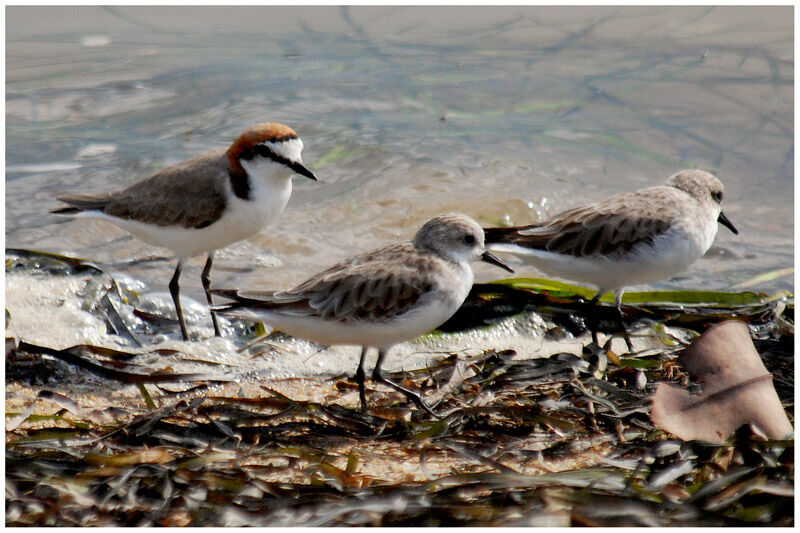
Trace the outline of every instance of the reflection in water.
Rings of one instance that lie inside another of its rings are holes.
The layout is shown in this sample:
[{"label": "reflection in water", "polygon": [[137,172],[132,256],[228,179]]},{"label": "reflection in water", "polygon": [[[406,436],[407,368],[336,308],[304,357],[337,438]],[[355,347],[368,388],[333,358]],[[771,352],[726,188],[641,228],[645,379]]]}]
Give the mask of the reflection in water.
[{"label": "reflection in water", "polygon": [[[255,122],[278,121],[291,125],[305,140],[305,159],[323,183],[296,182],[296,195],[279,221],[256,237],[219,252],[216,283],[276,287],[289,285],[345,256],[411,235],[421,222],[434,214],[459,210],[488,224],[532,222],[583,201],[659,183],[679,168],[695,166],[715,171],[727,185],[726,211],[742,233],[739,237],[720,235],[710,256],[680,278],[659,286],[726,288],[753,275],[793,264],[792,8],[686,7],[334,8],[105,8],[10,7],[7,11],[7,146],[6,245],[64,252],[116,263],[167,253],[130,238],[109,224],[83,221],[63,223],[46,214],[58,193],[119,188],[172,163],[229,143],[240,129]],[[133,267],[128,273],[154,287],[164,286],[172,272],[161,261]],[[789,277],[766,281],[760,290],[793,289]],[[187,265],[187,279],[196,278],[203,263],[199,258]],[[186,294],[202,300],[200,285],[185,288]],[[496,275],[488,269],[477,269],[479,280]]]}]

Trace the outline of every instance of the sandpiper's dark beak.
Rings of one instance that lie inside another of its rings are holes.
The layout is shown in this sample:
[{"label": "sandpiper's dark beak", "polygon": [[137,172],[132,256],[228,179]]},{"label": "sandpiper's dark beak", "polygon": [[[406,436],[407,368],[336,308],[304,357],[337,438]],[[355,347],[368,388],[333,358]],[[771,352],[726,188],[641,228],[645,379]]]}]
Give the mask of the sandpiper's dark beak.
[{"label": "sandpiper's dark beak", "polygon": [[738,235],[738,231],[735,227],[725,215],[722,211],[720,213],[717,221],[726,227],[735,234]]},{"label": "sandpiper's dark beak", "polygon": [[291,162],[290,167],[294,172],[315,181],[319,181],[318,180],[314,173],[311,171],[300,162]]},{"label": "sandpiper's dark beak", "polygon": [[487,263],[495,265],[506,270],[511,273],[514,273],[513,269],[503,262],[496,256],[487,250],[481,255],[481,260]]}]

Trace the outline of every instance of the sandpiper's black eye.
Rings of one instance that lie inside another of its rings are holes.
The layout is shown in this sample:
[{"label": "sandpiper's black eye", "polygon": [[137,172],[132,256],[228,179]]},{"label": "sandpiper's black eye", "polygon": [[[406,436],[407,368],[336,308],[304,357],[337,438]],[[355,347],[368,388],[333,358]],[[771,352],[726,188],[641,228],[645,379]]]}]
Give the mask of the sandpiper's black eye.
[{"label": "sandpiper's black eye", "polygon": [[711,194],[712,198],[718,203],[721,203],[723,197],[723,193],[719,191],[713,191]]},{"label": "sandpiper's black eye", "polygon": [[473,245],[475,242],[475,236],[471,234],[469,234],[464,236],[464,242],[469,245]]}]

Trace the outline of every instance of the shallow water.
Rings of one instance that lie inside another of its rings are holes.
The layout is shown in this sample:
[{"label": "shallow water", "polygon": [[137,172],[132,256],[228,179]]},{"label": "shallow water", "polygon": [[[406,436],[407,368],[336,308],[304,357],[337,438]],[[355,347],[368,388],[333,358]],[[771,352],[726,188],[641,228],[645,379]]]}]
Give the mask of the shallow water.
[{"label": "shallow water", "polygon": [[[714,249],[688,272],[656,287],[727,289],[758,274],[793,266],[793,15],[791,7],[556,7],[450,7],[172,8],[90,7],[7,7],[6,246],[38,249],[92,258],[145,283],[145,291],[164,292],[174,266],[170,261],[127,263],[142,258],[168,255],[103,222],[65,221],[48,214],[60,193],[113,190],[207,149],[225,146],[247,125],[273,120],[291,125],[305,141],[304,159],[322,181],[295,180],[295,194],[280,220],[259,235],[218,252],[213,283],[219,286],[286,287],[346,256],[410,236],[430,215],[461,211],[486,224],[532,222],[587,200],[659,183],[681,168],[696,166],[714,171],[726,184],[725,212],[741,232],[737,237],[721,227]],[[183,295],[203,301],[198,277],[204,261],[196,257],[183,272]],[[791,275],[761,282],[752,288],[766,292],[794,288]],[[478,264],[477,279],[503,278],[504,272]]]}]

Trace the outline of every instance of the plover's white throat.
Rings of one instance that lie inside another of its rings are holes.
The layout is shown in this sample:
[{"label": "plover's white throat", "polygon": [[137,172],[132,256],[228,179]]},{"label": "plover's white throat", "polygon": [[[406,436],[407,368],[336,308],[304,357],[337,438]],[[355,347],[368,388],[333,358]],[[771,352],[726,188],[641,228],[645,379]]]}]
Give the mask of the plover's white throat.
[{"label": "plover's white throat", "polygon": [[[702,170],[683,170],[670,177],[664,185],[613,196],[601,201],[567,210],[542,223],[519,227],[499,228],[484,228],[487,247],[493,250],[514,253],[548,275],[592,284],[599,289],[591,303],[592,309],[601,295],[613,290],[620,320],[629,350],[633,347],[623,325],[620,305],[624,288],[631,285],[648,283],[671,277],[687,268],[704,255],[715,239],[719,222],[738,235],[737,230],[722,212],[720,205],[725,189],[717,177]],[[597,344],[596,321],[592,312],[592,339]]]},{"label": "plover's white throat", "polygon": [[[51,211],[56,214],[99,218],[113,223],[145,242],[172,250],[178,257],[178,263],[169,286],[184,340],[189,339],[179,297],[179,279],[185,260],[192,256],[207,253],[207,261],[201,277],[208,301],[211,306],[210,275],[215,250],[258,233],[282,212],[289,200],[292,191],[291,178],[296,173],[316,181],[315,175],[303,165],[301,155],[303,143],[292,129],[282,124],[269,123],[253,126],[242,132],[229,148],[210,151],[167,168],[125,189],[113,193],[65,196],[58,199],[71,206]],[[216,317],[212,312],[215,335],[221,334]]]},{"label": "plover's white throat", "polygon": [[392,245],[348,259],[312,277],[293,289],[285,291],[218,290],[211,292],[233,299],[235,303],[214,306],[222,314],[266,323],[288,334],[326,345],[340,344],[361,346],[362,350],[356,378],[358,382],[362,408],[366,411],[366,403],[364,362],[368,349],[373,346],[380,352],[372,374],[373,379],[388,384],[432,414],[419,395],[383,377],[381,366],[387,351],[395,344],[415,338],[439,326],[452,316],[464,301],[473,283],[474,276],[470,263],[478,259],[512,270],[485,249],[483,231],[475,221],[463,215],[451,214],[436,217],[426,222],[411,241]]}]

